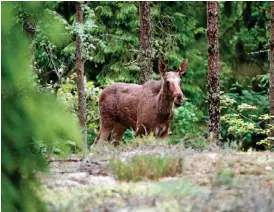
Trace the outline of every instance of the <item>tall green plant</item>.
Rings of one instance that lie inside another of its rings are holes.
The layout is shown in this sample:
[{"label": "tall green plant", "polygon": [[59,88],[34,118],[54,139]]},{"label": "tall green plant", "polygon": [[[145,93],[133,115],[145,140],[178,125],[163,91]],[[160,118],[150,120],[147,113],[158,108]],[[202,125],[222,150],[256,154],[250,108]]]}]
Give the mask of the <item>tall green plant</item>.
[{"label": "tall green plant", "polygon": [[[31,74],[30,51],[30,43],[23,31],[14,24],[14,7],[16,3],[12,2],[3,2],[2,7],[2,46],[2,73],[1,71],[2,82],[1,86],[2,90],[1,96],[2,100],[2,126],[1,130],[2,136],[1,148],[2,148],[1,162],[2,174],[1,172],[2,182],[1,206],[3,211],[41,211],[45,210],[37,195],[37,190],[38,186],[35,173],[39,170],[44,170],[46,166],[44,158],[40,154],[35,154],[31,151],[33,144],[36,140],[42,140],[49,143],[58,140],[63,141],[67,139],[77,142],[80,140],[80,131],[77,122],[56,100],[54,96],[37,91]],[[58,34],[58,39],[52,30],[57,30],[57,32],[62,32],[62,26],[53,20],[51,20],[51,25],[48,32],[53,32],[51,41],[57,44],[62,41],[62,36]],[[43,13],[40,3],[35,2],[23,3],[38,15]],[[38,18],[43,19],[43,14]]]}]

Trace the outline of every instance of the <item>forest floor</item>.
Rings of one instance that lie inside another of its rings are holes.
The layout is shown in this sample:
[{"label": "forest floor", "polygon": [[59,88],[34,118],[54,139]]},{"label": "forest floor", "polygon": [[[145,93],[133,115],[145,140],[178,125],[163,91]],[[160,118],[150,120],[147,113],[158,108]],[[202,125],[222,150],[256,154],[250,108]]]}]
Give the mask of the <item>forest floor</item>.
[{"label": "forest floor", "polygon": [[[100,211],[104,212],[117,211],[121,212],[132,211],[204,211],[232,211],[265,212],[274,211],[274,154],[270,152],[239,152],[228,149],[221,149],[214,147],[201,151],[185,148],[183,144],[171,145],[155,143],[146,144],[121,146],[117,148],[106,146],[93,147],[88,155],[84,160],[80,160],[76,155],[72,155],[69,160],[52,160],[49,171],[40,175],[43,188],[41,194],[42,198],[46,203],[50,211],[69,211],[73,212],[84,211]],[[150,155],[156,155],[182,158],[182,170],[173,177],[160,177],[156,180],[143,180],[138,182],[118,180],[109,164],[117,157],[124,163],[132,160],[137,154],[143,157]]]}]

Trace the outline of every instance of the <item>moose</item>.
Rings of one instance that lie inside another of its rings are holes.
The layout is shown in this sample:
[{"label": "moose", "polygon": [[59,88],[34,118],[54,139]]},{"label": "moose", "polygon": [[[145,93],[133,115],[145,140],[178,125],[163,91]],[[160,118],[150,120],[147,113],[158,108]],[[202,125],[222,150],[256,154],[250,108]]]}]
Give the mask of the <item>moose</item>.
[{"label": "moose", "polygon": [[131,129],[135,131],[137,136],[143,136],[152,133],[156,136],[164,140],[167,140],[170,123],[173,117],[173,110],[174,104],[179,106],[183,104],[184,100],[184,96],[181,90],[181,77],[186,72],[188,63],[185,59],[180,65],[176,72],[167,71],[167,66],[161,59],[158,63],[158,69],[162,77],[162,80],[151,80],[142,85],[123,83],[116,83],[104,89],[99,98],[100,124],[99,134],[93,144],[109,141],[116,146],[119,145],[124,133],[127,129]]}]

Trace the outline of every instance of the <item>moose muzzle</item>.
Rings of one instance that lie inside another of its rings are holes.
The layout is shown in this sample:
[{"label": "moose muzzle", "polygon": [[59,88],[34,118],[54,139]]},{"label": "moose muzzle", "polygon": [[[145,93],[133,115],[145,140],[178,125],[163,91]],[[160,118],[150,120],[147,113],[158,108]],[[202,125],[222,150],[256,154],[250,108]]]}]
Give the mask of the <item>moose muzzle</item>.
[{"label": "moose muzzle", "polygon": [[183,93],[182,93],[177,92],[173,94],[174,100],[175,105],[178,106],[182,105],[184,102],[184,97]]}]

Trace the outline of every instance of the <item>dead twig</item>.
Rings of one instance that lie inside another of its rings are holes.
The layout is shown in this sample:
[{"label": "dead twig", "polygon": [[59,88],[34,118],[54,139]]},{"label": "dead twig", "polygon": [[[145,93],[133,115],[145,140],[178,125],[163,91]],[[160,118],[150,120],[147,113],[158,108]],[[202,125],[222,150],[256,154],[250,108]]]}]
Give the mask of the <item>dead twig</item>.
[{"label": "dead twig", "polygon": [[133,64],[137,64],[138,66],[138,59],[131,61],[123,65],[124,66],[129,66]]},{"label": "dead twig", "polygon": [[51,63],[55,71],[57,71],[54,61],[52,57],[52,53],[51,50],[49,50],[47,45],[44,45],[46,51],[49,56]]},{"label": "dead twig", "polygon": [[271,49],[267,49],[265,50],[260,50],[256,52],[251,52],[247,53],[247,55],[251,55],[263,53],[271,51],[269,50]]},{"label": "dead twig", "polygon": [[57,162],[78,162],[83,160],[81,159],[50,159],[46,162],[50,163]]}]

